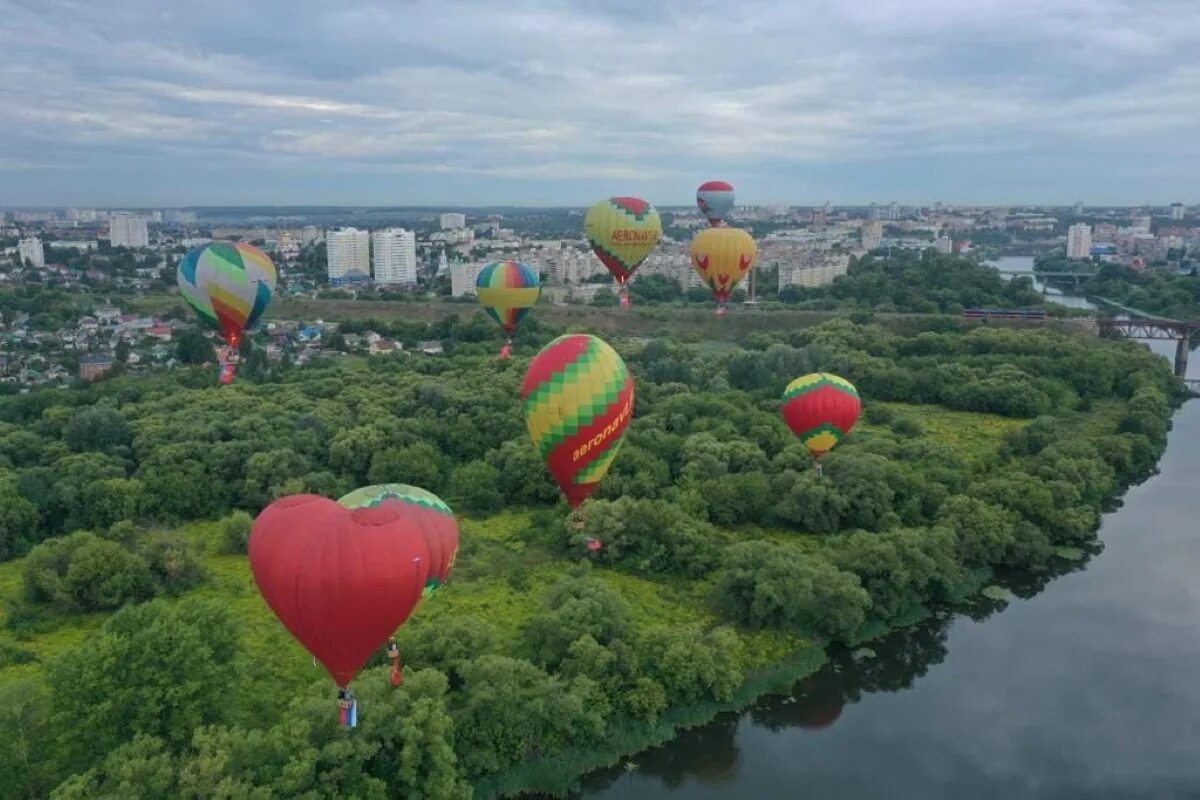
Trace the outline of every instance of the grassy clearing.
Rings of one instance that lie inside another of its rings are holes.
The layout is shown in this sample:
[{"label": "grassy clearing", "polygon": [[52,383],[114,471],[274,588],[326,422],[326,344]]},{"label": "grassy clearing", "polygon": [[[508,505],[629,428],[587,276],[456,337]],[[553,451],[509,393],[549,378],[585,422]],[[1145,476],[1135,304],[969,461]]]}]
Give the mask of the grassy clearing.
[{"label": "grassy clearing", "polygon": [[898,403],[877,403],[898,415],[907,417],[919,423],[927,436],[948,447],[964,458],[974,460],[985,454],[995,452],[1007,434],[1020,429],[1028,424],[1028,420],[1016,419],[994,415],[945,409],[939,406]]}]

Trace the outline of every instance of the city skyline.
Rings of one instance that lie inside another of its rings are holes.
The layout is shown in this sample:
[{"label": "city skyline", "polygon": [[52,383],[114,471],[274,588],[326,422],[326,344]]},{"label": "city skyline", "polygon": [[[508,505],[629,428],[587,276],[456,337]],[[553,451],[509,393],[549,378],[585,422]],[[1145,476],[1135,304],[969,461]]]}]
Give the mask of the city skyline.
[{"label": "city skyline", "polygon": [[729,179],[746,205],[858,205],[895,200],[907,205],[1069,205],[1081,198],[1090,206],[1191,202],[1200,171],[1193,144],[1200,127],[1195,97],[1200,88],[1200,8],[1187,0],[1084,2],[989,2],[946,7],[931,0],[865,2],[835,9],[815,4],[703,2],[644,4],[619,2],[588,9],[524,0],[503,8],[473,0],[374,7],[364,4],[212,2],[199,9],[120,0],[97,6],[0,0],[0,97],[8,124],[0,128],[0,206],[384,205],[578,207],[613,194],[636,194],[662,206],[687,206],[700,181]]}]

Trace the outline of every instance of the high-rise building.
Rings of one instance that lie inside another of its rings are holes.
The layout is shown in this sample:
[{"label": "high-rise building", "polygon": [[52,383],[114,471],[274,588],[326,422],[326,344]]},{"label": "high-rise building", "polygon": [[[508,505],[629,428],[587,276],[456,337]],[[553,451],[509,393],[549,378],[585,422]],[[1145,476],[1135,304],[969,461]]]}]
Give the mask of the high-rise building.
[{"label": "high-rise building", "polygon": [[301,235],[301,241],[303,245],[310,245],[317,241],[320,237],[320,232],[318,228],[309,224],[303,228]]},{"label": "high-rise building", "polygon": [[941,254],[951,254],[953,251],[953,239],[949,237],[939,236],[933,241],[933,246],[936,251]]},{"label": "high-rise building", "polygon": [[898,204],[896,201],[892,201],[887,208],[886,219],[893,221],[898,220],[900,216]]},{"label": "high-rise building", "polygon": [[1084,211],[1084,205],[1082,201],[1076,201],[1072,208],[1072,214],[1075,216],[1081,216]]},{"label": "high-rise building", "polygon": [[1087,259],[1091,256],[1092,236],[1091,226],[1084,224],[1077,224],[1069,226],[1067,241],[1067,259]]},{"label": "high-rise building", "polygon": [[331,229],[326,235],[327,249],[327,273],[330,286],[338,286],[370,282],[370,235],[368,231],[354,228]]},{"label": "high-rise building", "polygon": [[861,230],[861,243],[863,248],[869,251],[877,248],[881,246],[883,226],[882,222],[876,219],[870,221],[864,225]]},{"label": "high-rise building", "polygon": [[1151,229],[1152,219],[1151,215],[1139,214],[1131,217],[1131,225],[1135,233],[1149,233]]},{"label": "high-rise building", "polygon": [[440,215],[440,226],[442,230],[459,229],[464,228],[466,224],[466,216],[461,213],[452,212],[446,213]]},{"label": "high-rise building", "polygon": [[149,242],[146,217],[122,212],[112,214],[109,219],[109,236],[112,247],[140,248],[149,246]]},{"label": "high-rise building", "polygon": [[1171,204],[1170,209],[1170,218],[1173,220],[1181,220],[1185,218],[1186,214],[1186,208],[1182,203],[1176,202]]},{"label": "high-rise building", "polygon": [[417,281],[416,250],[416,240],[415,233],[401,228],[390,228],[372,233],[372,243],[374,270],[374,283],[386,285],[414,285]]},{"label": "high-rise building", "polygon": [[460,262],[450,265],[451,293],[452,297],[459,297],[475,294],[475,283],[478,275],[489,262],[478,261],[474,262]]},{"label": "high-rise building", "polygon": [[34,267],[41,268],[45,266],[44,250],[41,240],[35,237],[20,239],[18,245],[18,254],[22,267],[28,260]]}]

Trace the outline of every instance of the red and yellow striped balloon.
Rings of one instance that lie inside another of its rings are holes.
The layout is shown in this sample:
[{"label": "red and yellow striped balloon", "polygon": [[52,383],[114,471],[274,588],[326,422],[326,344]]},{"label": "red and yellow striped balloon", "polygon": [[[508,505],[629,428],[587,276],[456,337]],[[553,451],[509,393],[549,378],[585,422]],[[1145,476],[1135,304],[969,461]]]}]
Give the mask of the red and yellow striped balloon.
[{"label": "red and yellow striped balloon", "polygon": [[546,346],[532,361],[527,371],[521,392],[528,429],[533,442],[572,508],[576,508],[597,488],[616,456],[633,413],[634,385],[625,363],[611,346],[599,338],[584,334],[571,334],[559,337]]},{"label": "red and yellow striped balloon", "polygon": [[853,427],[861,412],[861,402],[857,389],[846,379],[827,373],[812,373],[793,380],[785,389],[782,400],[782,415],[787,425],[809,450],[813,457],[819,459],[835,446]]}]

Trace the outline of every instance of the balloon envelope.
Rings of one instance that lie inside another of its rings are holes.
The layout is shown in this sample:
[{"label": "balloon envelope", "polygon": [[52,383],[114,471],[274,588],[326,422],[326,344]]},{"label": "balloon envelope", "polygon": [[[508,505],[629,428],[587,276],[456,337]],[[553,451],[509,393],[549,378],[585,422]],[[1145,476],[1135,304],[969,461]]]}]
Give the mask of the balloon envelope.
[{"label": "balloon envelope", "polygon": [[254,327],[273,298],[277,280],[276,268],[266,253],[251,245],[242,243],[214,242],[189,251],[177,265],[177,282],[184,299],[196,312],[203,322],[218,329],[229,344],[237,345],[243,331]]},{"label": "balloon envelope", "polygon": [[724,181],[709,181],[704,183],[697,189],[696,200],[698,207],[712,226],[717,226],[721,224],[732,209],[735,203],[735,193],[732,185]]},{"label": "balloon envelope", "polygon": [[283,624],[328,671],[338,685],[344,688],[373,654],[410,615],[427,580],[430,557],[424,538],[415,531],[412,522],[395,505],[350,509],[317,495],[294,495],[278,499],[263,510],[254,523],[248,543],[249,560],[255,582],[269,607]]},{"label": "balloon envelope", "polygon": [[757,258],[757,246],[752,236],[743,229],[726,227],[715,227],[700,231],[693,239],[691,247],[691,259],[693,267],[712,290],[715,298],[722,303],[727,301],[733,289],[755,265]]},{"label": "balloon envelope", "polygon": [[624,362],[612,347],[598,337],[582,334],[572,334],[559,337],[546,346],[532,361],[527,371],[521,392],[528,429],[533,442],[572,508],[576,508],[597,488],[616,456],[632,415],[634,403],[634,384]]},{"label": "balloon envelope", "polygon": [[624,284],[655,247],[662,233],[661,219],[656,209],[646,201],[630,197],[614,197],[594,204],[586,214],[584,225],[585,234],[596,255],[619,283]]},{"label": "balloon envelope", "polygon": [[857,390],[852,383],[838,376],[827,373],[812,373],[793,380],[784,391],[781,411],[786,424],[806,446],[815,458],[819,458],[833,448],[853,427],[861,412],[861,401]]},{"label": "balloon envelope", "polygon": [[338,503],[347,508],[375,507],[394,504],[424,539],[429,551],[430,560],[425,590],[428,595],[448,580],[460,543],[459,529],[451,508],[434,494],[424,489],[404,484],[380,484],[357,489],[339,498]]},{"label": "balloon envelope", "polygon": [[476,294],[485,311],[511,336],[520,322],[537,302],[540,296],[540,279],[535,269],[514,259],[489,263],[478,275],[476,281]]}]

